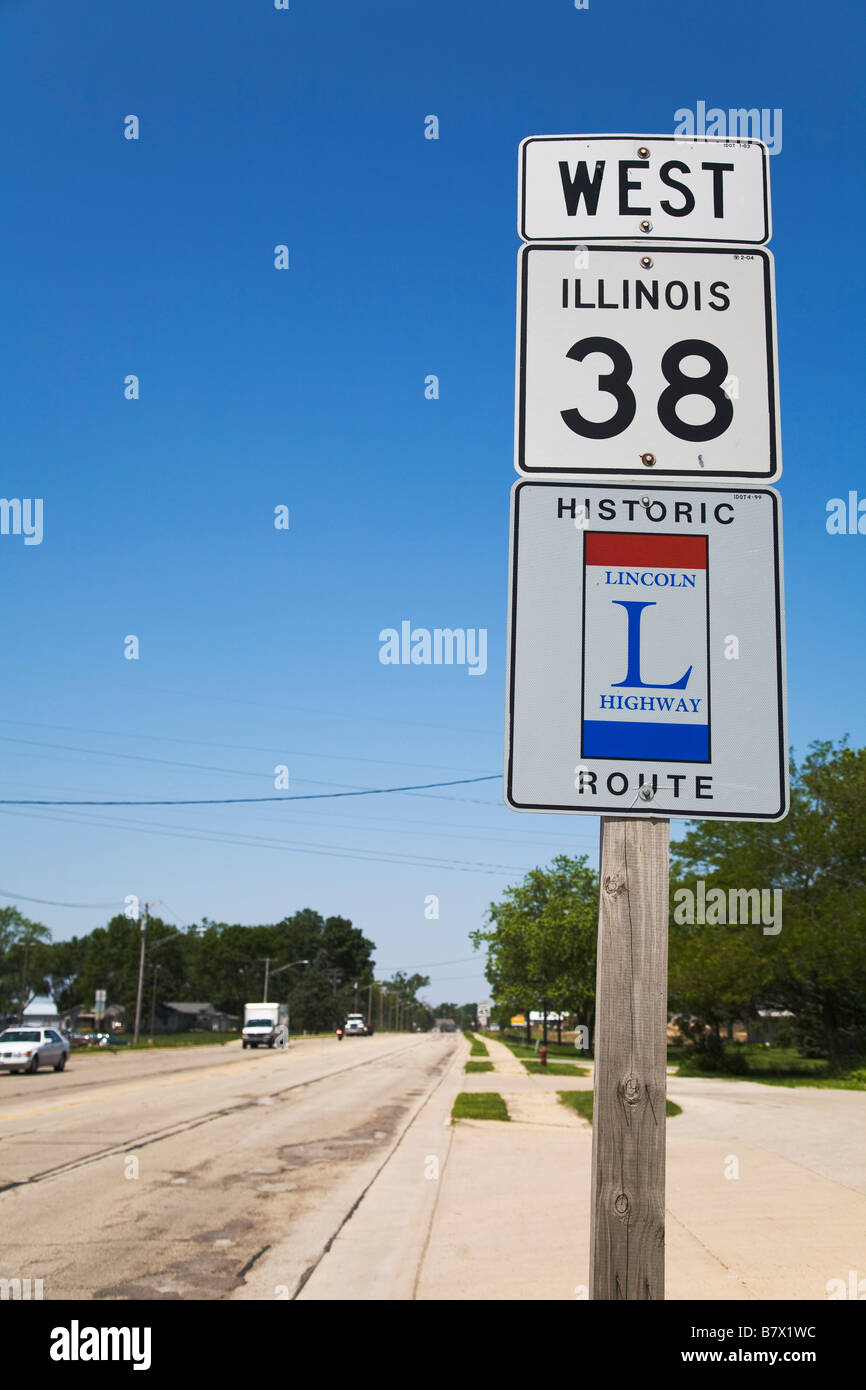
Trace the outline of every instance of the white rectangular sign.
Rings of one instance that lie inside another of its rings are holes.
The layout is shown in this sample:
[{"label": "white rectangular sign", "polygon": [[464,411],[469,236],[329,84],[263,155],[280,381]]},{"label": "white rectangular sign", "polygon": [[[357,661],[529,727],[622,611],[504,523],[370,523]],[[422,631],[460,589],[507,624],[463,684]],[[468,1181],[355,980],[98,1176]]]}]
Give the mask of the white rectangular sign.
[{"label": "white rectangular sign", "polygon": [[768,249],[607,245],[574,248],[531,244],[519,251],[515,448],[515,467],[526,476],[543,473],[681,476],[703,479],[738,477],[771,483],[782,473],[779,438],[773,259]]},{"label": "white rectangular sign", "polygon": [[776,820],[787,814],[788,788],[785,712],[780,500],[772,489],[560,482],[552,479],[514,484],[512,501],[506,801],[515,810],[633,816]]},{"label": "white rectangular sign", "polygon": [[520,142],[518,228],[522,240],[583,242],[594,238],[765,244],[771,234],[767,145],[757,139],[712,137],[601,135],[597,136],[534,136]]}]

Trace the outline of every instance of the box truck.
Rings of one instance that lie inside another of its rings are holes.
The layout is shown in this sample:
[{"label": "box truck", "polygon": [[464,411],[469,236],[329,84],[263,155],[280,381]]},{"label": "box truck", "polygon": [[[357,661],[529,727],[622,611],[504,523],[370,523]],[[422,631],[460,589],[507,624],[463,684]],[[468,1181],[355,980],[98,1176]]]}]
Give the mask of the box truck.
[{"label": "box truck", "polygon": [[278,1031],[282,1028],[288,1029],[289,1016],[288,1005],[268,1002],[245,1003],[242,1036],[242,1048],[264,1046],[273,1047],[278,1036]]}]

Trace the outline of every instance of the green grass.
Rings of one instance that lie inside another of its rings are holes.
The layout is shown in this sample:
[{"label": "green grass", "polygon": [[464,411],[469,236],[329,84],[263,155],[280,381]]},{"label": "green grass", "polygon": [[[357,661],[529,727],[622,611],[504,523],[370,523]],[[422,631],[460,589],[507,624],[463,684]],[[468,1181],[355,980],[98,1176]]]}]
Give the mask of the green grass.
[{"label": "green grass", "polygon": [[457,1094],[452,1110],[452,1121],[463,1118],[506,1121],[510,1119],[505,1102],[500,1094],[495,1092],[470,1092]]},{"label": "green grass", "polygon": [[492,1072],[495,1070],[493,1062],[489,1061],[474,1061],[470,1060],[465,1063],[464,1071],[467,1073],[477,1073]]},{"label": "green grass", "polygon": [[866,1068],[861,1067],[847,1072],[836,1073],[821,1077],[792,1077],[767,1075],[763,1076],[755,1075],[738,1076],[732,1079],[755,1082],[762,1084],[792,1087],[805,1087],[829,1089],[844,1089],[866,1091]]},{"label": "green grass", "polygon": [[[591,1091],[561,1091],[557,1093],[562,1103],[574,1109],[583,1118],[592,1124],[593,1116],[593,1105],[594,1097]],[[682,1107],[670,1100],[666,1100],[666,1117],[673,1117],[682,1113]]]},{"label": "green grass", "polygon": [[464,1036],[471,1045],[470,1050],[470,1056],[475,1057],[485,1057],[489,1056],[489,1050],[484,1042],[479,1039],[470,1031],[464,1029]]},{"label": "green grass", "polygon": [[560,1102],[574,1109],[579,1115],[592,1124],[593,1112],[593,1091],[557,1091]]},{"label": "green grass", "polygon": [[[591,1057],[592,1054],[575,1048],[573,1043],[569,1044],[565,1043],[561,1044],[549,1041],[547,1045],[548,1057],[552,1059],[573,1059],[582,1062]],[[528,1044],[521,1040],[506,1036],[498,1038],[514,1055],[520,1059],[537,1057],[536,1043]]]},{"label": "green grass", "polygon": [[538,1058],[521,1058],[523,1066],[530,1074],[539,1075],[545,1075],[581,1077],[589,1075],[588,1069],[577,1065],[563,1062],[549,1061],[544,1067]]},{"label": "green grass", "polygon": [[725,1048],[725,1055],[733,1066],[742,1070],[711,1069],[702,1064],[699,1059],[683,1047],[669,1048],[667,1064],[678,1066],[677,1075],[685,1077],[748,1081],[755,1083],[793,1087],[810,1087],[832,1089],[866,1090],[866,1057],[849,1058],[838,1071],[832,1071],[827,1060],[802,1057],[795,1048],[776,1046],[766,1048],[756,1044],[733,1044]]}]

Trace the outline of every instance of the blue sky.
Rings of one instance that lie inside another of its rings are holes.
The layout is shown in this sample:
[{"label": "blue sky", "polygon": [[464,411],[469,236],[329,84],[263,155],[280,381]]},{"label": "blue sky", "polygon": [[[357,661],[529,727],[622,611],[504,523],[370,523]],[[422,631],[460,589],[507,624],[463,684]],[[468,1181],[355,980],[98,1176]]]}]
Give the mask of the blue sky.
[{"label": "blue sky", "polygon": [[[0,535],[4,624],[0,767],[6,798],[269,796],[276,764],[288,764],[295,793],[473,777],[502,770],[508,494],[512,482],[517,143],[530,133],[673,131],[677,109],[696,105],[781,109],[784,140],[771,162],[780,354],[790,739],[799,752],[815,737],[865,739],[863,596],[865,537],[826,534],[826,501],[866,487],[861,459],[864,182],[849,119],[860,103],[862,10],[734,0],[721,8],[630,0],[497,0],[379,3],[248,0],[46,7],[34,0],[0,2],[2,225],[2,495],[45,499],[43,544]],[[24,897],[119,905],[128,893],[163,901],[169,920],[273,921],[303,906],[349,916],[376,940],[381,969],[429,969],[432,1001],[487,997],[466,936],[507,883],[559,851],[596,853],[597,819],[513,814],[492,782],[417,795],[245,807],[1,809],[0,887],[62,938],[104,922],[109,910],[37,906]],[[415,625],[488,629],[488,670],[380,665],[378,632],[407,618]],[[273,269],[275,244],[289,245],[291,269]],[[126,374],[140,376],[140,400],[123,399]],[[140,660],[123,658],[125,635],[140,637]],[[290,507],[290,530],[273,529],[276,505]],[[141,120],[139,141],[122,138],[128,113]],[[424,140],[424,117],[439,116],[440,140]],[[424,400],[427,374],[440,376],[440,400]],[[439,920],[424,917],[427,895],[439,896]]]}]

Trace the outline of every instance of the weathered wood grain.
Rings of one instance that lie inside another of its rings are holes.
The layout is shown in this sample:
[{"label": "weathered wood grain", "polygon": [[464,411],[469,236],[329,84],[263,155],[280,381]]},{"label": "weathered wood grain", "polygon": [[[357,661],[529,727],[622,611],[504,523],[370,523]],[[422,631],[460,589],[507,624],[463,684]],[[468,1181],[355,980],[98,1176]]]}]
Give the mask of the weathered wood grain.
[{"label": "weathered wood grain", "polygon": [[664,1296],[664,1229],[669,823],[666,819],[601,818],[599,938],[596,1003],[590,1297],[597,1300],[662,1300]]}]

